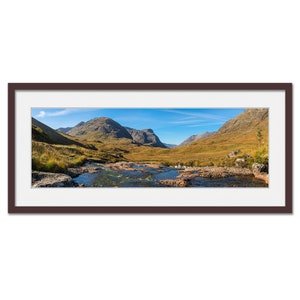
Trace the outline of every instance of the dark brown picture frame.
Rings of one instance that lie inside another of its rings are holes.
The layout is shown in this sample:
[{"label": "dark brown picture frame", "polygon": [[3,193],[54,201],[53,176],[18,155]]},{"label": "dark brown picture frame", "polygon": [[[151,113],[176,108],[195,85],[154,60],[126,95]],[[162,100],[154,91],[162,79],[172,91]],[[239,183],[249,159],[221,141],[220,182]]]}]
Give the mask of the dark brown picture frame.
[{"label": "dark brown picture frame", "polygon": [[[292,213],[292,165],[293,167],[292,155],[292,83],[9,83],[8,86],[8,188],[8,212],[11,213]],[[285,138],[286,142],[285,147],[285,205],[283,206],[226,206],[195,206],[197,207],[173,206],[160,207],[152,206],[145,207],[133,206],[122,206],[100,207],[56,206],[39,207],[31,206],[16,206],[16,148],[16,128],[15,124],[16,120],[15,114],[16,108],[16,91],[40,91],[42,90],[56,90],[60,91],[64,90],[85,91],[91,90],[138,91],[166,91],[170,90],[175,91],[195,91],[199,90],[204,91],[226,91],[230,90],[237,91],[276,91],[280,90],[285,92]]]}]

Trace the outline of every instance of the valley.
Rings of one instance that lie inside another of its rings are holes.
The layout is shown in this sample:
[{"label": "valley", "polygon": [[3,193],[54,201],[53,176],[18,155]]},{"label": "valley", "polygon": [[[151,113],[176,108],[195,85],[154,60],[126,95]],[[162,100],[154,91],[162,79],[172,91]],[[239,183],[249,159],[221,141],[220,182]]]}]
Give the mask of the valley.
[{"label": "valley", "polygon": [[[45,186],[107,186],[130,187],[134,186],[169,187],[226,187],[231,186],[235,187],[268,186],[268,109],[245,109],[242,113],[224,123],[218,130],[188,137],[178,146],[172,144],[170,149],[151,128],[145,129],[137,129],[124,126],[109,117],[98,117],[78,124],[73,127],[61,127],[56,130],[32,117],[32,155],[33,187],[43,187],[42,180],[46,181]],[[52,179],[57,178],[57,174],[63,174],[61,181]]]}]

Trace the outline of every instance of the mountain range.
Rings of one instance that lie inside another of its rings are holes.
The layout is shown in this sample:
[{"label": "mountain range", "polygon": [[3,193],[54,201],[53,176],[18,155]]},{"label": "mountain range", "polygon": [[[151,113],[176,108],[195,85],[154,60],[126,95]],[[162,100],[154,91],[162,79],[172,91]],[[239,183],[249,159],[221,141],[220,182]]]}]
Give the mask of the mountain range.
[{"label": "mountain range", "polygon": [[116,139],[121,138],[127,138],[140,145],[146,145],[154,147],[167,148],[174,148],[178,146],[184,146],[201,139],[206,138],[214,134],[216,132],[207,132],[195,135],[189,137],[179,145],[172,144],[168,144],[161,142],[159,138],[152,129],[142,129],[142,130],[126,127],[124,127],[115,121],[109,118],[103,117],[95,118],[86,122],[81,122],[73,127],[61,127],[55,130],[76,137],[87,139],[101,140],[103,138],[112,138]]},{"label": "mountain range", "polygon": [[167,144],[161,142],[159,138],[152,129],[143,129],[141,130],[122,126],[118,122],[106,117],[95,118],[86,122],[81,122],[73,127],[61,127],[55,130],[32,117],[32,132],[34,140],[42,141],[54,144],[70,145],[75,143],[74,139],[70,139],[70,136],[80,139],[90,140],[115,139],[125,138],[136,144],[164,148],[172,148],[186,146],[197,141],[215,136],[217,137],[222,134],[232,133],[236,131],[246,133],[259,126],[264,120],[268,120],[268,109],[246,109],[243,113],[228,121],[216,132],[206,132],[199,134],[190,136],[179,145]]},{"label": "mountain range", "polygon": [[268,109],[251,109],[246,110],[220,127],[217,132],[208,132],[191,136],[176,147],[162,143],[152,129],[136,129],[123,126],[110,118],[102,117],[93,119],[86,122],[81,122],[73,127],[53,129],[32,117],[32,133],[33,155],[40,165],[46,163],[40,160],[40,155],[46,152],[51,153],[51,158],[59,162],[64,160],[65,165],[76,164],[72,161],[80,156],[80,161],[89,160],[97,160],[107,162],[113,162],[122,160],[133,161],[149,161],[173,164],[180,162],[185,164],[202,165],[225,165],[229,163],[227,155],[233,151],[238,150],[239,156],[247,155],[253,157],[259,156],[264,158],[268,156]]},{"label": "mountain range", "polygon": [[139,145],[145,145],[155,147],[166,148],[166,145],[161,142],[158,136],[154,133],[152,129],[146,129],[140,130],[128,127],[124,127],[117,122],[109,118],[105,117],[101,117],[99,118],[95,118],[86,122],[81,122],[74,127],[60,128],[56,130],[65,133],[71,136],[89,140],[94,140],[109,139],[113,138],[114,139],[126,138]]}]

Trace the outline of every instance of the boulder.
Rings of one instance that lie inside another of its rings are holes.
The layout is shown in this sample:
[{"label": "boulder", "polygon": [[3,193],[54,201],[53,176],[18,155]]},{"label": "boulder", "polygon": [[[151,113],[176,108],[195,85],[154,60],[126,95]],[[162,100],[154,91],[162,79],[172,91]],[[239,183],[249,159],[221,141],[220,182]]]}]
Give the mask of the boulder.
[{"label": "boulder", "polygon": [[256,163],[255,163],[252,165],[252,169],[253,173],[268,173],[268,164]]},{"label": "boulder", "polygon": [[235,156],[241,152],[241,151],[242,150],[239,149],[235,150],[231,152],[225,157],[230,158],[231,158]]},{"label": "boulder", "polygon": [[188,187],[190,182],[190,180],[188,179],[180,179],[174,180],[168,179],[166,180],[160,180],[159,182],[164,185],[170,187]]},{"label": "boulder", "polygon": [[78,185],[77,183],[72,180],[71,176],[64,174],[60,173],[56,173],[40,172],[36,171],[32,172],[32,187],[36,188],[43,187],[77,187]]},{"label": "boulder", "polygon": [[246,159],[244,158],[237,158],[235,161],[235,166],[238,167],[244,167],[245,165]]}]

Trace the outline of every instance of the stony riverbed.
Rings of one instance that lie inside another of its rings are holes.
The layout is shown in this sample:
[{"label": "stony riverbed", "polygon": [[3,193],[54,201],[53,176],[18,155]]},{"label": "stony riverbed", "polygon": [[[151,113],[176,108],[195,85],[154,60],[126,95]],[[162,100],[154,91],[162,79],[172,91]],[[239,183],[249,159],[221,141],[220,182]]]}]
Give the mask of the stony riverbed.
[{"label": "stony riverbed", "polygon": [[92,163],[88,163],[81,167],[75,168],[70,168],[66,174],[59,174],[40,172],[33,172],[33,177],[32,186],[35,187],[268,187],[265,178],[267,174],[260,174],[262,178],[257,178],[251,170],[245,168],[215,167],[210,167],[178,168],[148,163],[139,163],[122,162],[108,164]]}]

